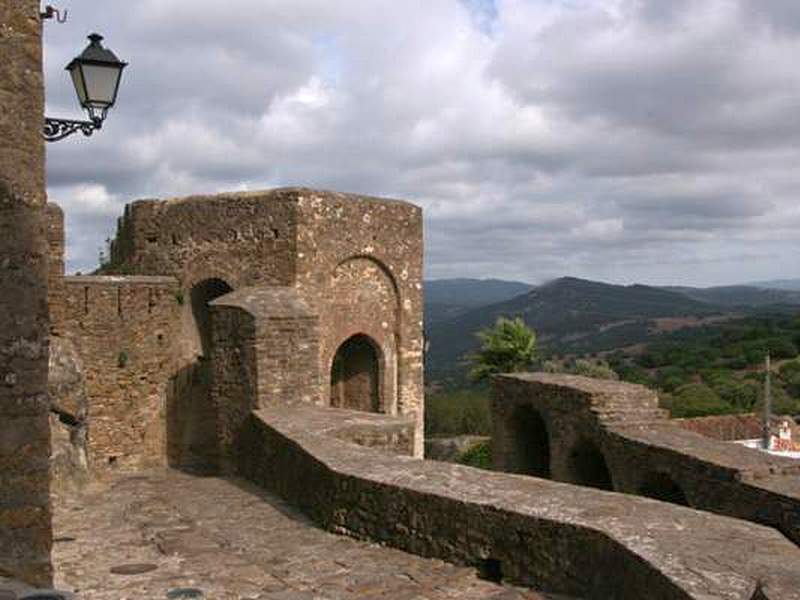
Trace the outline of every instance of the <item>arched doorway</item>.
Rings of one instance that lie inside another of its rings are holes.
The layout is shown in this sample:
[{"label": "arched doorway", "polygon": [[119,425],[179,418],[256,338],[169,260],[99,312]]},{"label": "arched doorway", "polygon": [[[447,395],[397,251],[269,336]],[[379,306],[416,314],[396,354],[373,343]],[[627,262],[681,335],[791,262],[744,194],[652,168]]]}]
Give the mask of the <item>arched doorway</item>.
[{"label": "arched doorway", "polygon": [[210,473],[216,470],[217,440],[217,411],[212,399],[210,386],[212,366],[210,360],[212,341],[211,319],[209,302],[234,290],[228,283],[218,278],[210,278],[196,283],[189,291],[188,298],[184,300],[183,336],[185,344],[183,354],[186,361],[183,368],[176,374],[167,407],[167,447],[168,461],[171,466],[198,473]]},{"label": "arched doorway", "polygon": [[655,471],[647,474],[643,480],[639,490],[640,494],[647,497],[684,506],[690,506],[690,505],[683,491],[673,479],[665,473]]},{"label": "arched doorway", "polygon": [[577,484],[605,490],[613,490],[613,481],[603,454],[595,444],[588,440],[584,439],[577,443],[570,453],[569,458],[569,464],[572,482]]},{"label": "arched doorway", "polygon": [[221,279],[211,278],[198,283],[190,290],[190,306],[199,339],[199,355],[207,358],[210,354],[211,344],[211,330],[209,302],[232,291],[231,286]]},{"label": "arched doorway", "polygon": [[550,447],[549,438],[545,422],[541,415],[530,406],[523,405],[517,408],[510,417],[510,429],[513,442],[511,471],[543,478],[550,478]]},{"label": "arched doorway", "polygon": [[338,349],[333,360],[331,371],[331,406],[335,407],[372,412],[381,412],[380,385],[380,352],[376,344],[367,335],[359,334],[348,338]]}]

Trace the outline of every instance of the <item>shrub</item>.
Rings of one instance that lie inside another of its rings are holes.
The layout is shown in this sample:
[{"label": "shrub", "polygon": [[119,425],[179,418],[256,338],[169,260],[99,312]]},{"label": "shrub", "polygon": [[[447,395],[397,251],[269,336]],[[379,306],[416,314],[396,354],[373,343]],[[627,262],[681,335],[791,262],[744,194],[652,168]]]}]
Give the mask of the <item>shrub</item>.
[{"label": "shrub", "polygon": [[440,435],[491,435],[491,421],[488,390],[477,388],[434,393],[426,396],[425,409],[425,431],[427,436]]},{"label": "shrub", "polygon": [[721,399],[713,389],[705,385],[692,383],[680,387],[673,396],[670,408],[672,418],[728,414],[736,412],[733,406]]},{"label": "shrub", "polygon": [[465,465],[490,470],[492,466],[491,440],[486,440],[475,445],[465,452],[458,458],[458,462]]}]

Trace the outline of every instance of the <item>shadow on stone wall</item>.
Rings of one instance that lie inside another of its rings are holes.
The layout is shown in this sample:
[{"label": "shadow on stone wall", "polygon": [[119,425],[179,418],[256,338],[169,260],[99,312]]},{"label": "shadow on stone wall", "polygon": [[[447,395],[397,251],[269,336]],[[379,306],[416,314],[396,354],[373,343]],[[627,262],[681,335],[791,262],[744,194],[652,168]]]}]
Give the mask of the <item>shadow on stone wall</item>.
[{"label": "shadow on stone wall", "polygon": [[226,282],[216,277],[198,282],[190,291],[188,308],[191,312],[191,322],[195,330],[192,337],[196,338],[195,358],[176,373],[169,388],[166,401],[166,413],[167,461],[171,467],[197,474],[214,474],[218,471],[217,432],[217,413],[211,395],[211,378],[212,374],[211,355],[212,334],[209,302],[232,291],[232,287]]},{"label": "shadow on stone wall", "polygon": [[216,470],[216,414],[210,394],[211,363],[203,357],[199,357],[196,361],[179,370],[168,389],[166,401],[166,439],[167,461],[169,466],[196,474],[213,474]]}]

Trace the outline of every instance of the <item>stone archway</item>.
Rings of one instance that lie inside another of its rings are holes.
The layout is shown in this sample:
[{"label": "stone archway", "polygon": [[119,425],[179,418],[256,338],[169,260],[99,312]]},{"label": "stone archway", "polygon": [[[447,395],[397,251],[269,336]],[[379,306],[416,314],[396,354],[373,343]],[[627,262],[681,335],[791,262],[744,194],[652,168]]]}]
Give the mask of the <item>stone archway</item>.
[{"label": "stone archway", "polygon": [[218,278],[206,278],[194,284],[183,299],[185,309],[183,323],[184,348],[183,353],[185,362],[174,378],[167,404],[167,455],[170,466],[194,472],[206,473],[215,471],[217,451],[217,412],[210,394],[211,372],[210,353],[212,344],[209,302],[234,290],[225,280]]},{"label": "stone archway", "polygon": [[614,490],[612,477],[604,456],[597,446],[592,442],[586,439],[581,439],[572,449],[568,457],[569,470],[571,483],[606,490]]},{"label": "stone archway", "polygon": [[543,478],[550,478],[550,445],[548,431],[544,420],[540,413],[530,406],[524,405],[518,407],[511,415],[508,428],[511,432],[513,441],[511,472],[525,474]]},{"label": "stone archway", "polygon": [[381,391],[381,352],[376,343],[368,336],[359,333],[349,338],[340,345],[334,357],[331,368],[331,385],[330,404],[334,407],[371,412],[382,412]]},{"label": "stone archway", "polygon": [[199,344],[198,355],[207,358],[210,352],[211,344],[211,330],[209,302],[234,290],[225,280],[217,278],[210,278],[199,282],[192,287],[189,293],[189,305],[195,326]]},{"label": "stone archway", "polygon": [[690,506],[685,494],[680,486],[666,473],[659,471],[652,471],[644,477],[639,488],[639,494],[651,498],[684,506]]}]

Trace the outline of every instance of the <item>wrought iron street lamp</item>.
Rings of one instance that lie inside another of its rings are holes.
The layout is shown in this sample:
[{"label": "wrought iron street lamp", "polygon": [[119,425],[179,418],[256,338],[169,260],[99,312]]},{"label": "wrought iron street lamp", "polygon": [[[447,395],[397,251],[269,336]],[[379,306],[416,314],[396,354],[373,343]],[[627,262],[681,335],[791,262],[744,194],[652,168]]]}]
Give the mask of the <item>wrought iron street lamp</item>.
[{"label": "wrought iron street lamp", "polygon": [[51,142],[63,139],[79,130],[88,137],[95,130],[101,128],[108,111],[115,104],[122,72],[127,63],[120,61],[113,52],[101,45],[103,37],[95,33],[88,36],[90,43],[79,56],[73,59],[65,68],[70,73],[80,104],[87,112],[89,117],[87,121],[45,118],[43,133],[45,140]]}]

